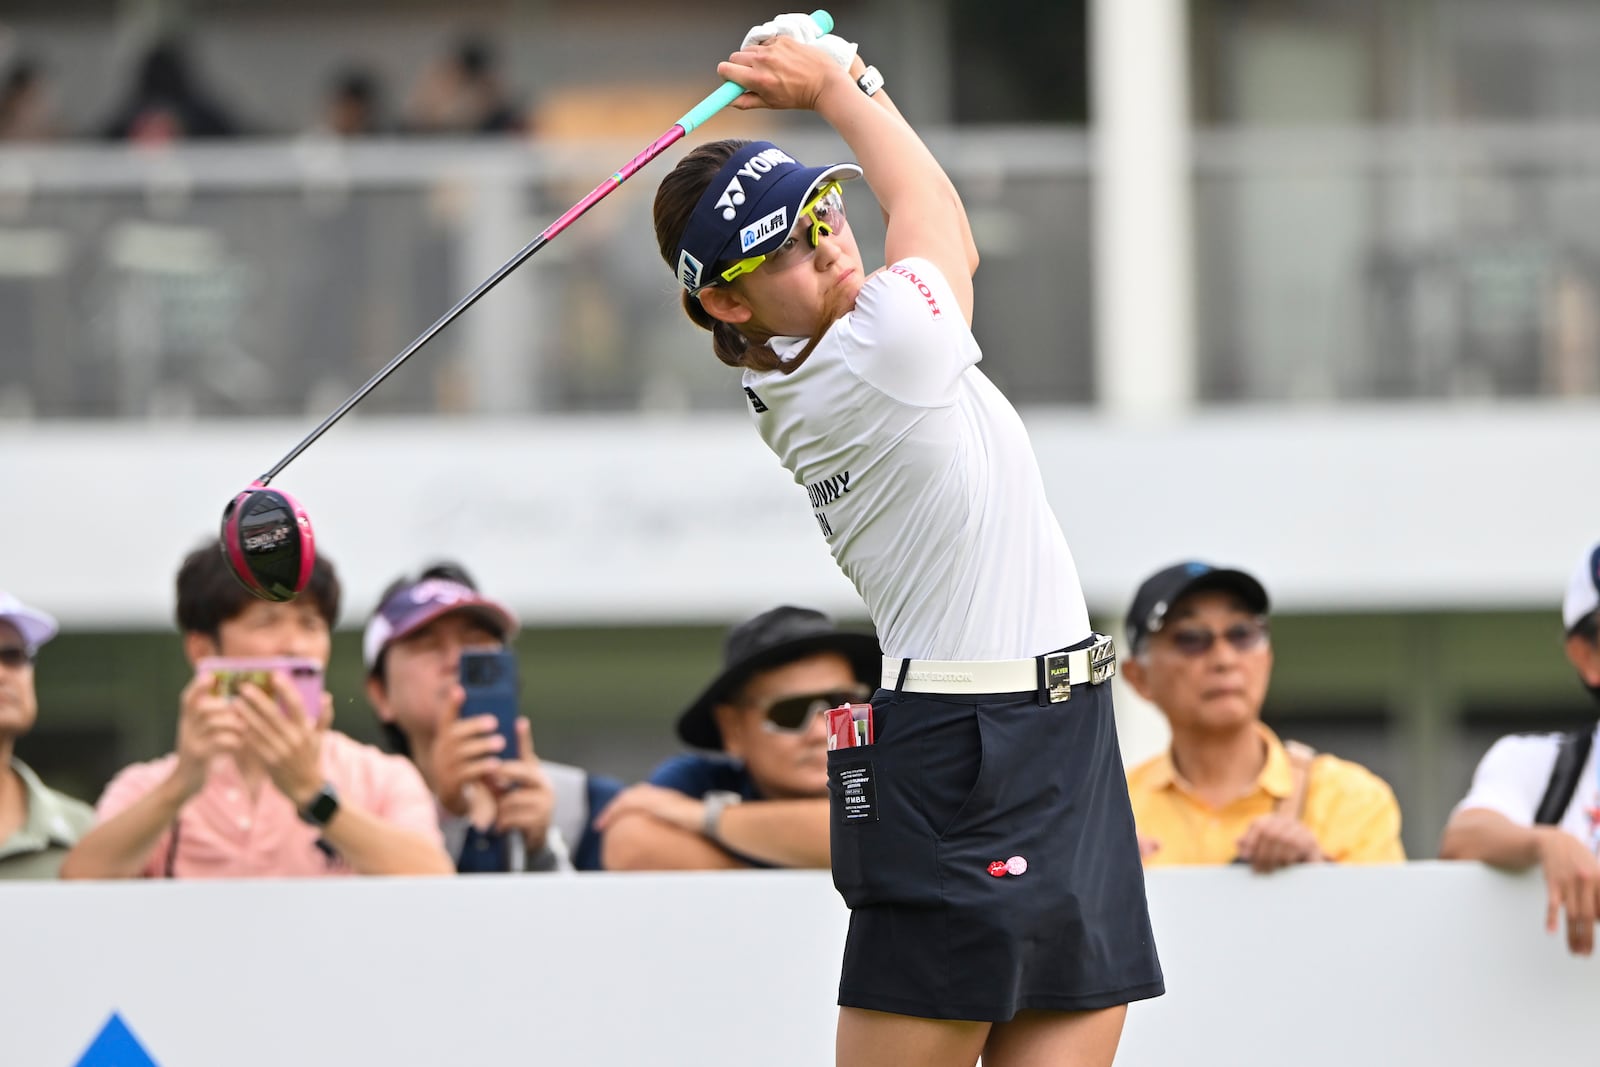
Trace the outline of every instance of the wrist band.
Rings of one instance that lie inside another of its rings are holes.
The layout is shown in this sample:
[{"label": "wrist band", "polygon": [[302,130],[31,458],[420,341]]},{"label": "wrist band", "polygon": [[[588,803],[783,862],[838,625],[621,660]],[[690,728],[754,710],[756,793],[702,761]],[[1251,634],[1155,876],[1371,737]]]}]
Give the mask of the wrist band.
[{"label": "wrist band", "polygon": [[884,87],[884,78],[876,67],[869,65],[857,79],[856,83],[863,93],[870,97],[874,95]]}]

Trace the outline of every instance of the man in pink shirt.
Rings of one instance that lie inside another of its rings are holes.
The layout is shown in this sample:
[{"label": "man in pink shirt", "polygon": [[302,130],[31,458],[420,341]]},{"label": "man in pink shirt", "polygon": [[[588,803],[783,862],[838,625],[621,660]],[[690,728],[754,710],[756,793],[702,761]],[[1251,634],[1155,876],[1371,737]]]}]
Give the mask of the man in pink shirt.
[{"label": "man in pink shirt", "polygon": [[[275,696],[247,682],[234,697],[215,694],[212,676],[201,671],[181,694],[175,753],[126,768],[109,783],[96,808],[97,824],[68,855],[61,868],[62,878],[195,877],[303,877],[349,874],[450,874],[454,868],[443,849],[431,794],[412,764],[331,730],[332,699],[324,692],[318,708],[306,708],[288,677],[275,677]],[[206,656],[303,656],[326,666],[341,595],[337,577],[329,561],[319,554],[307,591],[290,604],[257,600],[231,576],[215,541],[193,551],[177,575],[177,616],[187,658],[195,665]]]}]

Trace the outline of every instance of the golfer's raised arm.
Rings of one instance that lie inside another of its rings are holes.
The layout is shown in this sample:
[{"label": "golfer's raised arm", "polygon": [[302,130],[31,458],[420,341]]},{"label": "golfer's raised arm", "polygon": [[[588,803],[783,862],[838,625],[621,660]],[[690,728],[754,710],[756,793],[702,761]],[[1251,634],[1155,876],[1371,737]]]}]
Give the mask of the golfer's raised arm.
[{"label": "golfer's raised arm", "polygon": [[972,276],[979,262],[963,203],[945,172],[918,135],[887,100],[881,104],[861,91],[852,77],[823,52],[786,38],[776,38],[735,54],[718,68],[720,74],[745,86],[760,103],[773,108],[811,108],[832,125],[854,153],[886,216],[885,260],[890,264],[914,255],[932,261],[949,282],[969,324],[972,317]]}]

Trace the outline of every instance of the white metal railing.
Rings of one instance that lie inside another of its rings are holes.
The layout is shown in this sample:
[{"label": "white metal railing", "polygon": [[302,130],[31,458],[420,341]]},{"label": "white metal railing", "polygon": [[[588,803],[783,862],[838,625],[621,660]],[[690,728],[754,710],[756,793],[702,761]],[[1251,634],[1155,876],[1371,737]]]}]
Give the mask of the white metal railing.
[{"label": "white metal railing", "polygon": [[[348,143],[304,139],[199,145],[154,153],[91,145],[0,149],[0,418],[306,415],[324,412],[640,146],[613,141],[591,143],[387,141]],[[1600,128],[1569,126],[1199,131],[1192,137],[1198,370],[1202,402],[1600,395],[1600,236],[1588,222],[1600,211]],[[723,406],[725,375],[683,316],[650,232],[649,199],[671,158],[661,160],[533,259],[367,401],[366,410],[406,413],[693,410]],[[1088,135],[1065,127],[934,131],[928,137],[963,190],[985,256],[976,327],[1001,386],[1034,402],[1077,405],[1096,402],[1091,234],[1093,151]],[[882,229],[864,190],[851,190],[852,222],[869,248]],[[806,159],[840,152],[831,138],[783,136]]]}]

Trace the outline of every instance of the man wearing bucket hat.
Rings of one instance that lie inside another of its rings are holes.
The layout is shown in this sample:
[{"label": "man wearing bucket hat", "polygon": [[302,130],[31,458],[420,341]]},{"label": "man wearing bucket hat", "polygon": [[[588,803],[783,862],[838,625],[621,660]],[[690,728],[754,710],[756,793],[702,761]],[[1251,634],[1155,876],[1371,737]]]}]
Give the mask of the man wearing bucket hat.
[{"label": "man wearing bucket hat", "polygon": [[90,806],[46,787],[35,773],[13,753],[16,741],[30,731],[37,718],[37,701],[34,683],[34,661],[40,647],[57,634],[56,620],[43,612],[29,607],[8,593],[0,592],[0,879],[54,878],[66,853],[94,822]]},{"label": "man wearing bucket hat", "polygon": [[[1594,723],[1566,733],[1512,735],[1499,739],[1479,762],[1467,795],[1456,807],[1443,833],[1439,854],[1443,859],[1476,860],[1515,871],[1540,866],[1547,885],[1546,930],[1554,934],[1564,913],[1569,951],[1584,956],[1593,954],[1595,921],[1600,915],[1600,770],[1597,766]],[[1600,700],[1600,541],[1585,548],[1569,580],[1562,611],[1563,649],[1580,682],[1595,699]]]},{"label": "man wearing bucket hat", "polygon": [[660,765],[647,782],[628,788],[600,815],[606,869],[722,869],[757,866],[826,868],[830,862],[825,708],[869,699],[869,683],[882,669],[878,641],[870,635],[839,630],[823,612],[782,605],[733,627],[725,639],[722,669],[678,717],[677,734],[686,744],[709,752],[677,756]]}]

